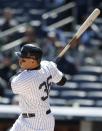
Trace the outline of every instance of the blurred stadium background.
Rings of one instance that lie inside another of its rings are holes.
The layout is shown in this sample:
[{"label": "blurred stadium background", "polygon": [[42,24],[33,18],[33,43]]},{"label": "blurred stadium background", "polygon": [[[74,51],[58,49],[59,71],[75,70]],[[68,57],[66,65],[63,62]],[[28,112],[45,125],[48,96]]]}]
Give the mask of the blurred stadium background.
[{"label": "blurred stadium background", "polygon": [[[53,60],[63,48],[66,44],[73,36],[79,27],[91,12],[96,8],[102,9],[102,0],[0,0],[0,131],[8,131],[18,116],[20,111],[18,105],[18,96],[13,95],[10,85],[10,79],[19,69],[17,59],[14,52],[20,49],[23,45],[27,43],[31,43],[38,44],[42,49],[44,53],[43,58],[49,60]],[[59,87],[54,84],[50,93],[50,101],[53,112],[56,118],[56,124],[55,131],[102,131],[102,13],[91,27],[86,31],[80,39],[76,48],[70,50],[59,62],[58,67],[67,77],[67,82],[64,87]]]}]

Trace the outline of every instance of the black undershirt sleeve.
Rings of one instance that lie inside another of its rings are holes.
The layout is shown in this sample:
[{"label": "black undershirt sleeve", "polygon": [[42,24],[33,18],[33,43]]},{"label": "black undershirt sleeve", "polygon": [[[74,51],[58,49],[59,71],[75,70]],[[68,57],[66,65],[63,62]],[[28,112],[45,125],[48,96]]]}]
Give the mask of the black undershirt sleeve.
[{"label": "black undershirt sleeve", "polygon": [[61,80],[57,83],[55,84],[62,86],[64,85],[67,80],[64,75]]}]

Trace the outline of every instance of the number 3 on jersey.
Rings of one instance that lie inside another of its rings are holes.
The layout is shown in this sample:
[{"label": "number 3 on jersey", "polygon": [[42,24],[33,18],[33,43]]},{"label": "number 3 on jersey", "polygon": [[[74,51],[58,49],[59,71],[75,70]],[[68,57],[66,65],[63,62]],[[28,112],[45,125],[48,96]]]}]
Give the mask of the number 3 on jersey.
[{"label": "number 3 on jersey", "polygon": [[51,84],[50,79],[52,78],[51,74],[47,79],[47,81],[44,81],[44,82],[40,84],[39,89],[45,88],[44,89],[45,94],[46,92],[46,96],[42,96],[41,98],[44,102],[48,97],[49,93]]}]

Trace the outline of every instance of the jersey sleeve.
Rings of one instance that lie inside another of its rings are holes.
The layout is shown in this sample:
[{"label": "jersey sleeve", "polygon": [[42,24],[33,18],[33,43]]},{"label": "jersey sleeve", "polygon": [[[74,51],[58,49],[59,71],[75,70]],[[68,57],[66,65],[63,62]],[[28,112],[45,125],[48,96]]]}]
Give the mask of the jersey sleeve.
[{"label": "jersey sleeve", "polygon": [[50,70],[52,77],[52,81],[53,83],[57,83],[62,79],[63,75],[63,73],[62,72],[58,70],[57,66],[54,62],[50,62]]},{"label": "jersey sleeve", "polygon": [[14,83],[13,78],[11,82],[11,87],[14,94],[19,94],[20,90],[21,92],[20,85],[19,87],[17,83]]}]

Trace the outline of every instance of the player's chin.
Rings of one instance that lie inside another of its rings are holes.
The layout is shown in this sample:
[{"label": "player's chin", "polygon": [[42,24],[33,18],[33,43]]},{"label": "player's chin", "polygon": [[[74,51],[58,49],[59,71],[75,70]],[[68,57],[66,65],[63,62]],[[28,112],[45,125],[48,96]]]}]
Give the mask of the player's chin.
[{"label": "player's chin", "polygon": [[27,68],[24,64],[21,64],[23,63],[19,64],[20,68],[24,70],[24,69],[28,69]]}]

